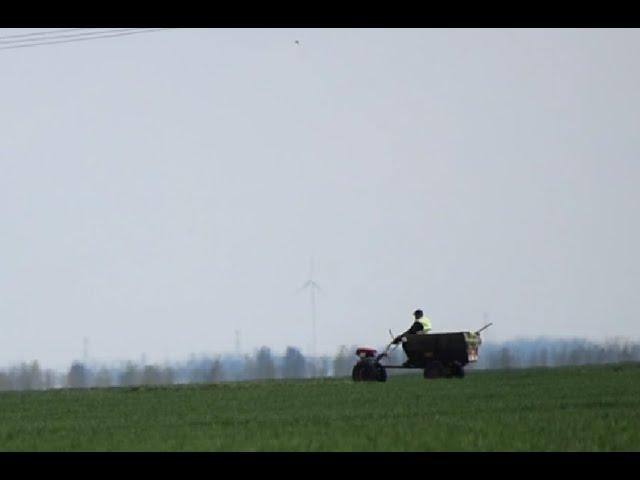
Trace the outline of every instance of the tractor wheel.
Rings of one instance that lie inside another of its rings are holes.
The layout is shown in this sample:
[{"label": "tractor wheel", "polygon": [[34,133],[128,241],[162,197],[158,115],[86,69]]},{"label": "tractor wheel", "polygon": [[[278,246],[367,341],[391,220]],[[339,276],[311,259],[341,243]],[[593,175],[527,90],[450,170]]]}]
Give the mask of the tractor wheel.
[{"label": "tractor wheel", "polygon": [[363,380],[366,381],[376,381],[378,376],[376,365],[375,365],[371,363],[366,363],[363,367]]},{"label": "tractor wheel", "polygon": [[433,361],[426,366],[424,370],[424,379],[433,379],[445,377],[446,373],[444,366],[441,362],[437,361]]},{"label": "tractor wheel", "polygon": [[355,382],[363,381],[366,378],[363,378],[365,373],[364,370],[362,363],[358,363],[353,367],[352,372],[352,380]]},{"label": "tractor wheel", "polygon": [[376,369],[376,380],[380,382],[385,382],[387,379],[387,374],[386,369],[382,366],[377,364]]}]

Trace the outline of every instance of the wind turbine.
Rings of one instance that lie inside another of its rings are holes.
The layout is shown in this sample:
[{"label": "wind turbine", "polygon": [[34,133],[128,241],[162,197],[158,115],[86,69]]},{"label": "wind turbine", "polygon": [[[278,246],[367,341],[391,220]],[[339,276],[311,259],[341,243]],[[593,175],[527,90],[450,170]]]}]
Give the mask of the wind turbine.
[{"label": "wind turbine", "polygon": [[316,350],[316,317],[317,319],[316,310],[316,292],[321,292],[322,290],[318,284],[313,280],[313,260],[312,258],[311,263],[309,279],[302,285],[298,292],[303,290],[308,289],[310,293],[311,312],[312,328],[312,356],[315,362]]}]

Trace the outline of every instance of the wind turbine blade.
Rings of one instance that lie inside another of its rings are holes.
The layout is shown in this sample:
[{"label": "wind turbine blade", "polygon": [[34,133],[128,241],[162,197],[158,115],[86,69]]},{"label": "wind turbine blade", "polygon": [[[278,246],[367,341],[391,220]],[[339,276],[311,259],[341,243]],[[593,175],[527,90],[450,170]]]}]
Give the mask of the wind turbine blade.
[{"label": "wind turbine blade", "polygon": [[304,290],[310,287],[311,285],[310,281],[306,281],[301,287],[295,291],[295,294],[298,294]]}]

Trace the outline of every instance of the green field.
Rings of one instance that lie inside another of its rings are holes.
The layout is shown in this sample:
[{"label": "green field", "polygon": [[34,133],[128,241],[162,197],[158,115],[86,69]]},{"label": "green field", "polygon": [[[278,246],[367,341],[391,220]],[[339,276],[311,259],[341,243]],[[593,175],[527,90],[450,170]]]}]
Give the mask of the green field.
[{"label": "green field", "polygon": [[350,379],[249,382],[183,386],[13,392],[0,392],[0,451],[385,451],[640,451],[640,365],[619,365],[540,369],[468,372],[465,379],[425,380],[419,375],[394,375],[385,383],[352,383]]}]

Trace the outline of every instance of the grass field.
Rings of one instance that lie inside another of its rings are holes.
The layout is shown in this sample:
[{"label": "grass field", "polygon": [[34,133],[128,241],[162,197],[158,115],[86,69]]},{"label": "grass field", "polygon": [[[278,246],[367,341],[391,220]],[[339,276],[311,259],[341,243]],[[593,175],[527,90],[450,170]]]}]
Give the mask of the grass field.
[{"label": "grass field", "polygon": [[0,393],[0,451],[386,451],[640,451],[640,365],[619,365],[540,369],[468,372],[465,379],[425,380],[419,375],[392,376],[386,383],[354,383],[349,379],[250,382],[203,385]]}]

